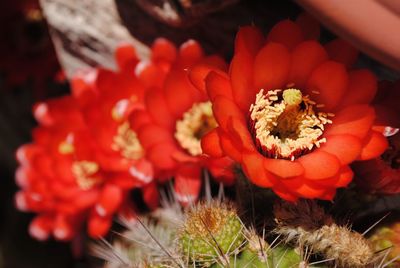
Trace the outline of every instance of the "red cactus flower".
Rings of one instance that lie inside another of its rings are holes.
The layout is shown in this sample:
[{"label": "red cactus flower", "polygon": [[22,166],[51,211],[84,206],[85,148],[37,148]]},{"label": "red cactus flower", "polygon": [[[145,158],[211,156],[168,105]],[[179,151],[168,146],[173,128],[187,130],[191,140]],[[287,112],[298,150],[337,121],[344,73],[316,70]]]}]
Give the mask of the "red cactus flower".
[{"label": "red cactus flower", "polygon": [[379,87],[378,93],[374,101],[377,108],[377,116],[374,128],[381,131],[388,138],[389,146],[381,156],[368,161],[356,162],[352,165],[355,172],[355,181],[358,187],[367,192],[378,194],[395,194],[400,193],[400,136],[399,132],[400,126],[400,109],[398,103],[400,96],[400,80],[395,83],[382,82]]},{"label": "red cactus flower", "polygon": [[[155,168],[158,176],[162,181],[174,175],[176,194],[179,200],[184,203],[190,202],[197,198],[201,183],[201,169],[206,168],[218,179],[228,183],[232,182],[233,175],[229,168],[232,163],[228,158],[210,158],[203,155],[200,144],[200,138],[217,125],[212,114],[211,105],[205,93],[198,90],[191,84],[186,71],[196,63],[207,63],[215,69],[226,67],[224,61],[215,56],[205,57],[199,44],[191,40],[183,44],[178,50],[165,39],[158,39],[152,49],[153,53],[150,61],[144,61],[138,64],[136,70],[138,77],[147,88],[145,99],[146,110],[134,112],[131,117],[132,124],[146,153],[146,157],[151,161]],[[206,65],[201,65],[206,69]]]},{"label": "red cactus flower", "polygon": [[[357,57],[357,51],[343,41],[335,40],[324,47],[314,40],[318,33],[318,27],[305,17],[301,17],[297,22],[286,20],[274,26],[265,39],[257,27],[244,27],[239,30],[235,42],[235,53],[228,73],[209,72],[205,80],[205,88],[211,100],[214,114],[219,127],[207,134],[202,141],[203,151],[212,156],[227,155],[239,163],[250,180],[258,186],[270,188],[283,199],[294,201],[300,198],[315,198],[331,200],[335,194],[336,188],[346,186],[352,179],[353,174],[348,165],[354,161],[374,158],[382,153],[387,145],[386,140],[380,133],[373,130],[372,126],[375,116],[374,108],[370,105],[376,90],[376,77],[368,70],[352,70],[351,66]],[[304,30],[306,24],[313,25],[312,29],[317,29],[311,33]],[[196,79],[197,73],[191,74]]]},{"label": "red cactus flower", "polygon": [[102,168],[97,158],[98,148],[91,136],[75,101],[72,97],[67,96],[38,104],[33,111],[40,125],[33,131],[33,142],[18,148],[17,156],[20,166],[16,173],[16,182],[22,189],[17,193],[15,198],[17,206],[20,210],[34,212],[38,214],[32,222],[29,229],[31,235],[40,240],[45,240],[51,235],[60,240],[69,240],[76,236],[87,222],[88,234],[93,237],[103,236],[108,230],[111,224],[113,215],[124,208],[125,200],[129,189],[139,183],[131,178],[127,172],[116,172],[112,173]]},{"label": "red cactus flower", "polygon": [[[75,76],[72,82],[73,93],[79,102],[82,114],[93,138],[99,149],[96,156],[101,167],[105,170],[112,172],[128,172],[132,178],[141,183],[144,195],[144,200],[151,208],[155,208],[158,204],[158,198],[157,191],[155,191],[154,173],[152,165],[144,156],[144,150],[139,141],[136,133],[131,129],[129,117],[134,110],[143,108],[143,101],[144,87],[134,74],[134,69],[138,62],[134,48],[130,45],[122,45],[116,49],[116,59],[119,69],[117,72],[105,69],[90,70],[79,74]],[[131,180],[125,182],[129,184]]]}]

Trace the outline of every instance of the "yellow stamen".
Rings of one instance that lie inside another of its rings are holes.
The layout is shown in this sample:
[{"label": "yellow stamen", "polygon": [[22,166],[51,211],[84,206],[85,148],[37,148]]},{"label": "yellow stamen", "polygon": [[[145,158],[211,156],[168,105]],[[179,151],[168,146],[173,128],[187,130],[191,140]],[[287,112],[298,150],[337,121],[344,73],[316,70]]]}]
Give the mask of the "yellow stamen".
[{"label": "yellow stamen", "polygon": [[319,106],[314,101],[310,100],[309,96],[303,96],[300,90],[296,89],[286,89],[281,93],[281,89],[271,90],[264,94],[263,88],[256,96],[256,102],[250,106],[250,117],[254,124],[255,136],[262,150],[270,157],[294,160],[299,155],[305,151],[310,151],[315,147],[319,147],[322,143],[326,142],[326,138],[321,137],[325,128],[324,125],[333,123],[329,118],[334,114],[326,113],[315,113],[314,108]]},{"label": "yellow stamen", "polygon": [[195,103],[183,116],[181,120],[177,121],[176,126],[175,138],[178,141],[182,148],[186,149],[191,155],[196,156],[201,154],[202,152],[200,141],[202,136],[217,126],[217,124],[213,116],[212,110],[212,106],[210,102],[205,102],[201,103]]},{"label": "yellow stamen", "polygon": [[137,160],[143,157],[144,151],[141,145],[136,133],[130,128],[129,122],[126,121],[118,127],[117,134],[113,140],[112,149],[120,152],[123,157],[134,160]]},{"label": "yellow stamen", "polygon": [[76,181],[78,185],[81,189],[86,190],[90,189],[102,181],[98,178],[92,176],[94,175],[98,172],[99,168],[98,164],[94,162],[88,161],[77,161],[73,163],[72,168],[72,172],[74,175],[76,179]]},{"label": "yellow stamen", "polygon": [[59,144],[58,149],[59,153],[62,154],[66,155],[67,154],[72,154],[75,150],[75,146],[74,148],[73,141],[74,137],[72,133],[70,133],[66,138],[66,139]]}]

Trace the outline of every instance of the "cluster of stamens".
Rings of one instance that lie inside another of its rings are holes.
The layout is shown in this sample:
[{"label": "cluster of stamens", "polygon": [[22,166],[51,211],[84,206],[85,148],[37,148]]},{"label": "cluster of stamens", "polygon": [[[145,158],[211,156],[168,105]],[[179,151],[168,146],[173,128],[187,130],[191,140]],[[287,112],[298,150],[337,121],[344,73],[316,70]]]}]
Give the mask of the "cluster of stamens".
[{"label": "cluster of stamens", "polygon": [[89,161],[77,161],[73,163],[72,168],[72,172],[76,178],[76,182],[78,185],[82,190],[86,190],[90,189],[101,181],[100,179],[94,176],[99,170],[99,166],[97,163]]},{"label": "cluster of stamens", "polygon": [[124,122],[119,126],[117,130],[117,135],[113,139],[112,149],[121,152],[122,156],[128,159],[137,160],[143,157],[144,151],[141,145],[136,133],[131,129],[128,122]]},{"label": "cluster of stamens", "polygon": [[191,155],[196,156],[202,154],[201,143],[201,137],[211,130],[217,126],[217,124],[213,116],[212,110],[212,106],[210,102],[203,102],[201,103],[195,103],[188,111],[184,113],[182,119],[176,122],[176,127],[175,138],[179,143],[181,147],[188,151]]},{"label": "cluster of stamens", "polygon": [[332,113],[316,112],[315,109],[324,106],[311,100],[308,95],[304,97],[299,89],[289,89],[283,90],[279,89],[271,90],[265,93],[263,88],[256,96],[255,103],[250,106],[250,124],[256,144],[261,152],[267,157],[292,160],[301,155],[326,142],[326,138],[322,137],[326,124],[330,124],[333,122],[329,118],[335,116]]}]

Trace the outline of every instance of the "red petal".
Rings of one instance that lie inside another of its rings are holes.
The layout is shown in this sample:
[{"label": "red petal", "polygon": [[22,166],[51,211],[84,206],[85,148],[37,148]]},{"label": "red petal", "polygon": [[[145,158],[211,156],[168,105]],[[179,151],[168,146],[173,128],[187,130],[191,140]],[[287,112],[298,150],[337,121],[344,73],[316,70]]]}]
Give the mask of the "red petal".
[{"label": "red petal", "polygon": [[177,55],[177,50],[174,44],[168,40],[164,38],[157,38],[154,42],[151,49],[151,55],[152,59],[156,61],[159,60],[165,60],[170,62],[174,61]]},{"label": "red petal", "polygon": [[99,192],[96,190],[90,190],[78,194],[73,200],[73,203],[79,210],[83,210],[93,206],[98,199],[99,195]]},{"label": "red petal", "polygon": [[360,157],[358,158],[361,160],[369,160],[375,158],[379,156],[386,150],[388,146],[388,142],[386,138],[380,133],[375,131],[371,131],[363,145]]},{"label": "red petal", "polygon": [[284,87],[286,84],[289,72],[291,62],[291,58],[290,54],[288,50],[284,45],[277,43],[267,43],[259,52],[256,57],[254,63],[254,70],[253,75],[255,88],[259,90],[260,89],[264,89],[268,90],[280,88]]},{"label": "red petal", "polygon": [[138,60],[135,49],[134,48],[131,44],[124,44],[119,46],[118,46],[115,52],[115,58],[120,70],[132,67],[135,65]]},{"label": "red petal", "polygon": [[285,184],[288,189],[295,193],[300,197],[310,199],[317,198],[322,195],[325,191],[325,187],[318,186],[318,185],[310,181],[304,181],[302,177],[296,177],[298,178],[287,179],[280,181]]},{"label": "red petal", "polygon": [[298,45],[292,52],[292,63],[290,69],[288,83],[294,83],[296,88],[304,88],[306,83],[310,76],[313,70],[322,63],[328,59],[328,55],[322,46],[318,42],[314,41],[306,41]]},{"label": "red petal", "polygon": [[203,136],[201,140],[201,145],[203,153],[204,153],[213,157],[222,157],[224,154],[221,147],[219,138],[218,131],[217,129],[213,129]]},{"label": "red petal", "polygon": [[221,58],[217,56],[210,56],[205,59],[200,63],[190,68],[189,73],[189,78],[192,84],[198,89],[205,93],[206,93],[206,89],[205,80],[208,74],[213,71],[214,72],[221,72],[226,69],[226,65],[225,61]]},{"label": "red petal", "polygon": [[173,137],[171,132],[164,128],[156,125],[154,124],[147,124],[139,129],[137,132],[141,145],[145,148],[148,148],[158,143],[165,142],[173,142]]},{"label": "red petal", "polygon": [[[122,170],[122,172],[115,172],[107,178],[107,182],[114,185],[124,191],[125,190],[131,190],[131,189],[136,187],[140,187],[142,184],[136,176],[135,177],[136,173],[133,172],[133,176],[131,170],[132,169],[132,165],[131,167],[129,167],[129,173],[125,172],[128,168],[124,168],[120,170]],[[133,170],[135,170],[134,167]]]},{"label": "red petal", "polygon": [[155,172],[152,163],[145,158],[141,158],[141,159],[135,162],[129,169],[129,174],[142,184],[147,184],[153,181]]},{"label": "red petal", "polygon": [[377,90],[377,79],[375,75],[369,70],[364,69],[362,70],[356,70],[351,72],[349,77],[349,81],[348,88],[344,97],[340,105],[341,108],[348,105],[357,104],[369,104],[373,100]]},{"label": "red petal", "polygon": [[273,190],[279,197],[287,201],[291,202],[295,202],[298,200],[298,196],[288,189],[282,185],[274,185]]},{"label": "red petal", "polygon": [[267,37],[267,41],[279,43],[284,45],[290,50],[291,50],[296,46],[302,41],[303,41],[303,33],[300,27],[295,23],[290,20],[283,20],[276,24],[271,30]]},{"label": "red petal", "polygon": [[276,179],[273,175],[266,170],[264,166],[264,157],[257,152],[253,153],[246,153],[242,155],[242,159],[243,163],[242,164],[243,170],[250,181],[251,181],[258,186],[268,188],[272,187],[275,183]]},{"label": "red petal", "polygon": [[99,200],[95,208],[98,215],[102,217],[109,216],[116,212],[117,210],[120,206],[123,200],[123,194],[121,190],[121,189],[116,186],[109,184],[105,186],[100,195]]},{"label": "red petal", "polygon": [[96,93],[95,80],[97,79],[98,71],[97,69],[89,69],[76,74],[70,79],[71,91],[72,96],[74,96],[82,107],[84,107],[90,103],[96,97]]},{"label": "red petal", "polygon": [[343,166],[349,164],[358,158],[359,154],[360,154],[362,145],[360,139],[350,134],[344,134],[340,135],[326,136],[327,142],[322,145],[321,150],[336,156],[340,161]]},{"label": "red petal", "polygon": [[170,127],[168,128],[172,128],[174,127],[175,119],[172,114],[171,111],[168,106],[164,95],[162,91],[154,90],[146,94],[145,100],[146,106],[146,110],[153,120],[155,122],[163,126]]},{"label": "red petal", "polygon": [[244,52],[252,56],[255,56],[264,43],[264,38],[262,33],[259,28],[252,26],[244,26],[246,27],[241,27],[238,32],[235,39],[235,54]]},{"label": "red petal", "polygon": [[[32,186],[32,183],[34,183],[34,181],[38,179],[38,175],[36,170],[30,167],[24,166],[19,166],[16,171],[15,174],[15,181],[18,186],[23,189],[27,189],[27,188]],[[40,174],[39,177],[41,177]]]},{"label": "red petal", "polygon": [[232,93],[233,97],[235,101],[242,110],[248,112],[250,105],[255,99],[256,90],[253,85],[252,75],[253,67],[253,58],[248,54],[244,52],[235,54],[231,62],[229,73],[231,79]]},{"label": "red petal", "polygon": [[53,220],[51,217],[47,216],[39,215],[33,219],[29,226],[29,234],[36,239],[40,241],[44,241],[48,239],[53,228]]},{"label": "red petal", "polygon": [[139,81],[143,83],[143,85],[147,87],[147,88],[154,87],[162,87],[163,84],[165,79],[166,73],[158,66],[152,62],[147,61],[143,60],[136,65],[134,72]]},{"label": "red petal", "polygon": [[277,196],[278,195],[281,199],[291,202],[296,202],[298,200],[298,196],[295,195],[290,193],[285,190],[282,191],[274,189],[273,190]]},{"label": "red petal", "polygon": [[157,187],[158,186],[154,183],[150,183],[142,188],[143,194],[143,198],[148,207],[152,210],[156,209],[158,207],[159,203],[159,193]]},{"label": "red petal", "polygon": [[244,149],[252,151],[256,150],[254,144],[253,140],[250,134],[246,124],[245,121],[239,119],[234,117],[230,117],[228,123],[228,128],[232,137],[235,138],[235,144],[237,144],[237,146],[242,148],[242,150]]},{"label": "red petal", "polygon": [[319,197],[319,199],[324,200],[332,201],[336,193],[336,189],[329,189],[327,190],[326,190],[324,194]]},{"label": "red petal", "polygon": [[235,175],[233,170],[234,162],[233,160],[228,157],[223,157],[219,158],[211,158],[207,159],[206,164],[207,168],[213,177],[218,182],[220,182],[226,185],[232,185],[235,181]]},{"label": "red petal", "polygon": [[198,198],[200,192],[201,186],[201,168],[196,165],[183,165],[177,172],[174,185],[175,187],[175,193],[178,201],[179,201],[185,205],[195,202]]},{"label": "red petal", "polygon": [[152,123],[151,122],[152,118],[150,116],[147,111],[133,111],[129,118],[129,124],[131,128],[135,131],[139,130],[138,129],[146,124]]},{"label": "red petal", "polygon": [[58,240],[61,241],[67,241],[72,239],[75,233],[71,225],[63,215],[57,215],[54,222],[53,236]]},{"label": "red petal", "polygon": [[227,156],[231,157],[233,159],[237,162],[241,162],[242,158],[241,153],[236,146],[228,134],[225,133],[222,129],[218,128],[218,132],[220,140],[221,147]]},{"label": "red petal", "polygon": [[304,173],[304,169],[300,163],[296,161],[291,161],[287,160],[279,159],[264,158],[264,167],[270,172],[282,178],[287,178],[299,176],[303,174]]},{"label": "red petal", "polygon": [[335,185],[336,188],[343,187],[347,187],[348,184],[352,181],[354,174],[350,167],[349,166],[345,166],[341,168],[338,181],[337,182]]},{"label": "red petal", "polygon": [[322,186],[325,188],[336,188],[345,187],[350,183],[353,178],[353,172],[350,168],[350,167],[346,165],[341,167],[338,174],[330,178],[316,181],[314,181],[314,183]]},{"label": "red petal", "polygon": [[332,118],[333,124],[327,127],[325,134],[327,136],[343,134],[350,134],[362,139],[367,135],[374,121],[375,116],[374,109],[367,105],[353,105],[345,108],[341,110]]},{"label": "red petal", "polygon": [[[325,106],[322,110],[330,112],[333,108],[339,104],[342,98],[346,91],[348,84],[348,75],[344,65],[332,61],[328,61],[323,63],[312,72],[311,76],[307,82],[307,93],[310,94],[312,100],[313,100],[319,104],[324,104]],[[313,91],[318,91],[320,94],[313,94]]]},{"label": "red petal", "polygon": [[232,101],[227,98],[222,96],[217,96],[219,97],[216,97],[213,103],[213,113],[215,118],[218,123],[219,126],[224,129],[227,129],[228,123],[229,118],[232,117],[239,119],[237,120],[245,121],[244,114],[243,116],[242,112],[236,104]]},{"label": "red petal", "polygon": [[179,59],[180,65],[181,63],[183,68],[191,66],[198,61],[204,56],[204,52],[199,43],[194,40],[188,40],[180,46],[179,51]]},{"label": "red petal", "polygon": [[325,45],[325,47],[331,59],[338,62],[342,63],[348,68],[349,68],[356,62],[358,55],[358,50],[345,41],[341,39],[336,39],[332,41]]},{"label": "red petal", "polygon": [[17,149],[16,154],[16,158],[21,165],[26,166],[32,165],[32,163],[34,160],[35,156],[39,154],[43,149],[39,146],[35,144],[24,144]]},{"label": "red petal", "polygon": [[148,149],[146,153],[147,153],[147,158],[152,162],[154,166],[160,169],[171,169],[175,168],[176,163],[172,156],[177,149],[175,145],[170,143],[160,143]]},{"label": "red petal", "polygon": [[338,158],[326,152],[320,150],[316,150],[312,152],[301,157],[297,160],[303,165],[305,171],[303,176],[307,179],[316,180],[328,178],[336,175],[340,167],[340,163]]},{"label": "red petal", "polygon": [[112,217],[101,217],[96,214],[92,214],[90,218],[89,216],[88,223],[88,233],[91,238],[97,239],[106,235],[109,230],[111,226],[112,221]]},{"label": "red petal", "polygon": [[233,99],[232,92],[232,90],[230,82],[229,77],[223,75],[212,71],[208,75],[205,80],[206,86],[206,90],[210,100],[212,101],[218,96],[222,96],[227,98],[231,100]]},{"label": "red petal", "polygon": [[179,69],[171,70],[165,81],[164,90],[166,101],[170,111],[178,118],[180,118],[184,112],[191,108],[195,101],[194,96],[198,91],[190,82],[187,75],[186,71]]},{"label": "red petal", "polygon": [[254,58],[258,51],[261,47],[264,40],[262,33],[258,28],[249,26],[240,28],[235,40],[235,53],[231,63],[229,73],[231,78],[232,92],[235,99],[241,109],[247,112],[250,105],[253,101],[256,93],[256,89],[253,85],[253,79],[252,75]]},{"label": "red petal", "polygon": [[302,30],[304,37],[305,40],[309,40],[311,39],[318,40],[320,35],[320,26],[318,21],[310,15],[307,13],[302,13],[297,17],[296,22]]}]

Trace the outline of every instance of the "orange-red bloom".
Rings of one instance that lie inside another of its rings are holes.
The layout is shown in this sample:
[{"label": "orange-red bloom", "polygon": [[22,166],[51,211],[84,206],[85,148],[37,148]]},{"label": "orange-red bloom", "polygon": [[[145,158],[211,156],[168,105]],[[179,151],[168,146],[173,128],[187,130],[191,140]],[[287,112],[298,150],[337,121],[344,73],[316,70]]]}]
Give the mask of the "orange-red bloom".
[{"label": "orange-red bloom", "polygon": [[382,82],[379,87],[378,93],[374,101],[377,108],[377,117],[374,128],[381,131],[388,138],[389,146],[381,156],[368,161],[356,162],[352,165],[356,173],[355,180],[357,186],[367,192],[379,194],[395,194],[400,193],[400,136],[399,132],[400,126],[400,108],[398,104],[400,97],[400,80],[395,83]]},{"label": "orange-red bloom", "polygon": [[116,61],[120,70],[115,72],[107,69],[99,69],[83,72],[75,76],[72,82],[72,88],[74,97],[78,100],[84,120],[90,130],[91,136],[98,147],[96,155],[100,166],[104,169],[111,172],[126,172],[130,174],[131,179],[125,181],[127,187],[136,187],[140,185],[143,191],[143,196],[145,201],[151,208],[155,208],[158,204],[158,194],[155,190],[156,184],[154,180],[154,173],[152,165],[144,156],[145,152],[137,137],[137,133],[131,128],[132,122],[129,118],[133,111],[143,109],[143,101],[145,88],[139,80],[135,77],[134,70],[138,62],[134,48],[130,45],[120,45],[116,51]]},{"label": "orange-red bloom", "polygon": [[[294,201],[299,198],[315,198],[331,200],[335,194],[336,188],[345,186],[352,180],[353,174],[348,165],[354,161],[374,158],[382,153],[387,145],[386,139],[378,132],[371,129],[375,116],[374,108],[369,104],[375,95],[376,87],[376,77],[367,70],[352,70],[351,66],[357,57],[357,51],[343,41],[335,40],[323,46],[314,40],[319,35],[318,27],[308,18],[304,16],[293,22],[287,19],[274,26],[265,39],[257,27],[244,27],[239,30],[235,42],[235,53],[230,65],[229,73],[211,72],[206,76],[204,88],[212,101],[214,115],[219,127],[206,135],[202,141],[203,151],[212,156],[227,155],[239,163],[250,180],[259,186],[273,189],[275,193],[284,199]],[[199,74],[192,73],[193,80],[197,78]],[[304,29],[313,29],[312,33]]]},{"label": "orange-red bloom", "polygon": [[[199,44],[192,40],[186,42],[177,50],[174,45],[163,39],[157,39],[152,49],[152,58],[148,61],[144,61],[138,64],[135,72],[140,80],[147,88],[145,96],[145,110],[134,112],[131,117],[132,125],[145,151],[146,158],[150,160],[155,167],[157,176],[161,180],[169,179],[172,175],[175,179],[175,191],[178,198],[184,203],[195,200],[199,193],[201,182],[201,169],[206,168],[218,179],[227,182],[232,182],[233,175],[230,169],[231,161],[227,158],[212,159],[202,155],[200,139],[203,135],[215,127],[216,123],[212,113],[211,106],[205,93],[195,88],[190,81],[187,74],[187,69],[197,63],[208,70],[208,63],[214,69],[225,68],[225,63],[220,58],[213,56],[205,57]],[[203,71],[201,66],[199,72]]]},{"label": "orange-red bloom", "polygon": [[129,188],[124,181],[129,180],[129,175],[122,172],[118,173],[110,173],[101,167],[96,156],[98,149],[92,138],[74,99],[67,96],[39,104],[35,107],[34,114],[40,125],[33,131],[33,142],[19,148],[17,152],[17,158],[20,164],[16,174],[16,182],[22,189],[16,195],[16,205],[20,210],[34,212],[38,214],[32,222],[29,229],[31,235],[40,240],[45,240],[51,235],[60,240],[69,240],[76,236],[87,222],[88,233],[93,237],[102,236],[107,232],[111,224],[113,215],[123,208],[126,195]]},{"label": "orange-red bloom", "polygon": [[72,80],[73,96],[66,96],[38,104],[33,111],[40,126],[34,130],[32,143],[21,147],[16,154],[20,164],[15,178],[22,189],[16,196],[16,205],[20,210],[35,212],[39,215],[32,221],[30,228],[31,235],[43,241],[51,235],[60,240],[71,240],[86,224],[90,237],[104,236],[109,230],[113,217],[117,213],[127,214],[130,210],[128,195],[130,189],[137,187],[142,189],[145,202],[152,208],[158,206],[158,194],[153,177],[152,165],[143,156],[143,150],[135,134],[131,129],[128,118],[134,109],[142,109],[144,88],[136,78],[133,71],[138,61],[132,46],[120,46],[115,53],[120,70],[116,72],[103,69],[93,69],[76,75]]}]

